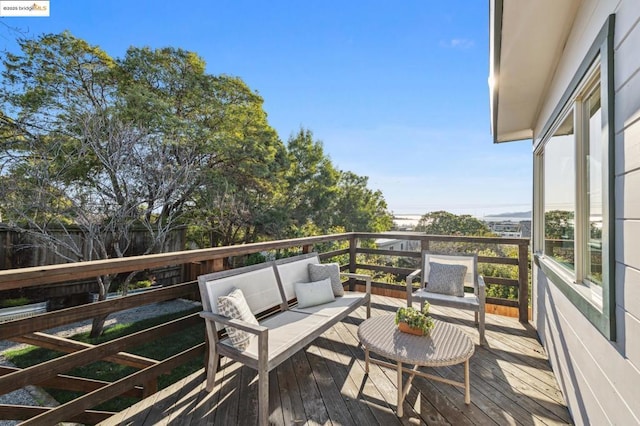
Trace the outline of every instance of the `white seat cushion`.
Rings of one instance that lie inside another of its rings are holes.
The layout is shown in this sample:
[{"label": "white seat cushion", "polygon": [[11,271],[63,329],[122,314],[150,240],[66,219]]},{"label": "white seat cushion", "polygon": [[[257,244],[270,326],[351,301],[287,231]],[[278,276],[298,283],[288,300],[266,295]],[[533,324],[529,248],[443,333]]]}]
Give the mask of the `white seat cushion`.
[{"label": "white seat cushion", "polygon": [[[326,317],[310,315],[298,312],[285,311],[268,318],[259,324],[269,329],[268,346],[268,360],[273,359],[307,336],[311,335],[318,329],[328,322]],[[254,338],[242,353],[247,356],[255,360],[258,359],[258,339]],[[232,347],[232,345],[228,338],[224,338],[221,343]]]},{"label": "white seat cushion", "polygon": [[479,310],[480,302],[478,297],[472,293],[464,293],[463,297],[428,292],[423,289],[419,289],[413,293],[413,298],[420,298],[428,300],[431,304],[463,308],[470,310]]},{"label": "white seat cushion", "polygon": [[332,318],[339,316],[346,310],[362,302],[362,301],[367,295],[366,293],[352,292],[346,292],[343,296],[337,298],[332,302],[305,308],[295,307],[291,309],[292,311],[315,315],[319,315]]}]

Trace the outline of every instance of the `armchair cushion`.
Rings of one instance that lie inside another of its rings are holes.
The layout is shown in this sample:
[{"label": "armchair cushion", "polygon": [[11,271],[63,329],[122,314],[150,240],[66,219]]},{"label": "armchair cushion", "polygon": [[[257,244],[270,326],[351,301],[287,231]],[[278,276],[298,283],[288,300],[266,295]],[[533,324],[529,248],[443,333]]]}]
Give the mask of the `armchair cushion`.
[{"label": "armchair cushion", "polygon": [[464,279],[467,272],[467,267],[464,265],[455,265],[433,262],[429,262],[429,276],[428,276],[426,289],[428,292],[463,297],[464,295]]},{"label": "armchair cushion", "polygon": [[[233,319],[237,319],[251,324],[258,325],[258,321],[251,311],[241,290],[235,289],[225,296],[219,296],[217,302],[218,311],[222,315]],[[230,342],[237,350],[243,350],[248,347],[254,335],[245,331],[232,327],[226,327]]]},{"label": "armchair cushion", "polygon": [[311,281],[319,281],[328,278],[331,280],[331,285],[334,296],[338,297],[344,295],[344,288],[340,276],[340,271],[338,263],[318,264],[309,263],[308,266],[309,277]]},{"label": "armchair cushion", "polygon": [[327,278],[322,280],[306,283],[294,283],[295,291],[298,302],[297,308],[304,308],[318,305],[330,302],[335,300],[330,279]]}]

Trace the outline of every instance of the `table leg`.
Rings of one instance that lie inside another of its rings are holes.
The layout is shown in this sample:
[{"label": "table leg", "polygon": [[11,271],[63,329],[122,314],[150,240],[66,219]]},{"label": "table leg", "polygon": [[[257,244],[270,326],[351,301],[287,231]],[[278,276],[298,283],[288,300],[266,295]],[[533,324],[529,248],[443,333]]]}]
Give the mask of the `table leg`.
[{"label": "table leg", "polygon": [[402,383],[402,375],[403,371],[401,362],[397,362],[397,417],[403,417],[403,403],[404,395]]},{"label": "table leg", "polygon": [[465,388],[465,402],[466,404],[470,404],[470,388],[469,367],[469,362],[468,358],[465,362],[464,367]]}]

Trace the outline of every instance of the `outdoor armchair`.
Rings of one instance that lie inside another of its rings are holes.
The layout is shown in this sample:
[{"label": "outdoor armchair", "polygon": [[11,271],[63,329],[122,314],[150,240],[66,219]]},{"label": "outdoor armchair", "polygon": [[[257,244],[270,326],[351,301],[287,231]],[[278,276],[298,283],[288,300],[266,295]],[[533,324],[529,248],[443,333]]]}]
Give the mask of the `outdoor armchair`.
[{"label": "outdoor armchair", "polygon": [[[478,324],[480,344],[484,343],[486,289],[483,278],[477,274],[477,254],[440,254],[427,251],[422,251],[422,268],[415,271],[408,275],[406,280],[407,296],[407,306],[412,306],[414,298],[421,302],[421,309],[426,301],[433,305],[438,305],[474,311],[475,315],[475,323]],[[413,289],[413,282],[418,275],[420,279],[420,286],[414,293]],[[473,292],[468,292],[464,289],[473,289]]]}]

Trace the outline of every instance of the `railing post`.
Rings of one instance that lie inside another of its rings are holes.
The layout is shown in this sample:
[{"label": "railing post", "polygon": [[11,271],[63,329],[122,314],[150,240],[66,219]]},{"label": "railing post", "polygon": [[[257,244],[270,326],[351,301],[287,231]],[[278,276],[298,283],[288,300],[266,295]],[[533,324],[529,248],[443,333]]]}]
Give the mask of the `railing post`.
[{"label": "railing post", "polygon": [[152,395],[157,392],[158,392],[158,384],[157,377],[142,385],[144,386],[143,387],[143,399],[148,397]]},{"label": "railing post", "polygon": [[224,269],[224,258],[215,258],[215,259],[208,261],[207,262],[207,269],[206,273],[211,272],[216,272],[223,271]]},{"label": "railing post", "polygon": [[[356,257],[357,241],[356,236],[352,235],[349,240],[349,273],[356,273],[357,267]],[[349,280],[349,291],[355,291],[355,279],[351,278]]]},{"label": "railing post", "polygon": [[305,254],[311,253],[313,250],[313,245],[309,244],[302,246],[302,253]]},{"label": "railing post", "polygon": [[427,252],[430,248],[430,241],[428,235],[425,235],[421,241],[421,252],[427,250]]},{"label": "railing post", "polygon": [[528,316],[529,294],[528,289],[528,243],[521,243],[518,245],[519,251],[518,261],[519,281],[519,290],[518,294],[519,310],[519,322],[528,322]]}]

